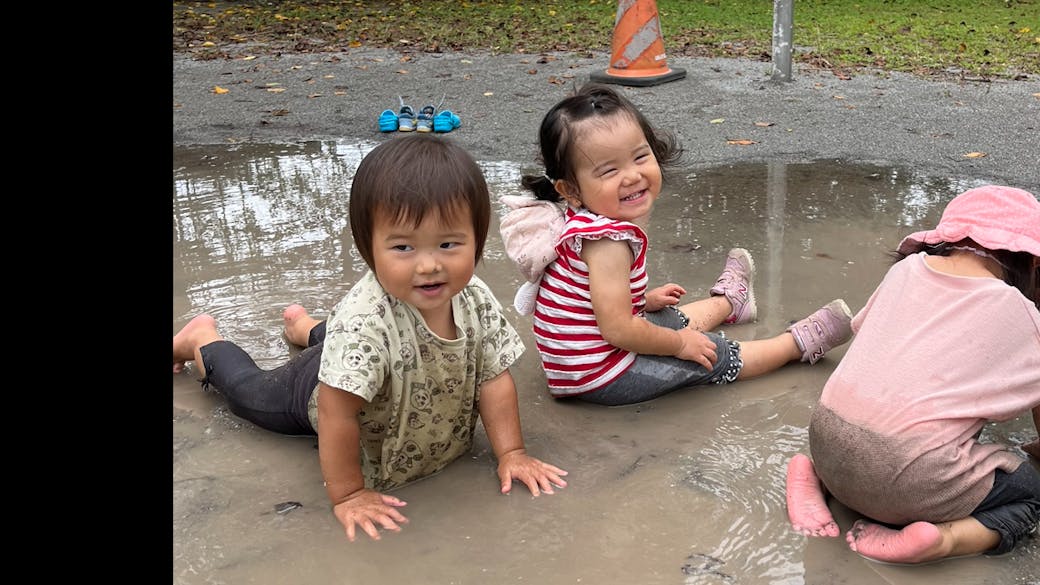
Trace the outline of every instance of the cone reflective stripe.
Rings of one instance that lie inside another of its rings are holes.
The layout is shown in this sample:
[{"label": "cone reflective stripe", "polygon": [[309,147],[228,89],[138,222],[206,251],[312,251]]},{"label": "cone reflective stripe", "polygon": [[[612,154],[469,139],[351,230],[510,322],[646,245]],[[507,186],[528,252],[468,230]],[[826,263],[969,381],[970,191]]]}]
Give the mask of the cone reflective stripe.
[{"label": "cone reflective stripe", "polygon": [[661,34],[659,17],[655,7],[649,7],[634,0],[622,0],[619,4],[618,14],[616,19],[611,67],[624,74],[627,69],[654,69],[666,58]]},{"label": "cone reflective stripe", "polygon": [[612,43],[612,51],[610,67],[603,72],[593,72],[589,77],[594,81],[639,86],[649,86],[685,77],[685,69],[668,68],[656,3],[654,0],[619,0]]}]

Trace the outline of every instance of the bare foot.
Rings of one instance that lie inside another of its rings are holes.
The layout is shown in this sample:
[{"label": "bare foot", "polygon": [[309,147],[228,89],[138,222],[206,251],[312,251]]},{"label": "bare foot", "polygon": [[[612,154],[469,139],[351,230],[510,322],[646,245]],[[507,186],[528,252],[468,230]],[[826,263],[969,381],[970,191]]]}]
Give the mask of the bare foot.
[{"label": "bare foot", "polygon": [[943,546],[943,534],[936,525],[921,521],[913,523],[900,530],[891,529],[884,526],[858,519],[846,535],[846,540],[851,550],[869,559],[885,562],[915,564],[943,558],[947,553]]},{"label": "bare foot", "polygon": [[288,341],[300,347],[307,347],[309,335],[312,328],[321,322],[311,317],[310,317],[305,308],[298,304],[291,304],[283,312],[284,330],[284,334]]},{"label": "bare foot", "polygon": [[805,454],[796,454],[787,465],[786,494],[788,515],[793,530],[810,537],[837,537],[840,533],[839,528],[826,504],[821,482],[815,472],[812,461]]},{"label": "bare foot", "polygon": [[179,373],[183,371],[186,361],[196,360],[196,350],[207,343],[221,339],[217,332],[215,319],[207,314],[200,314],[187,323],[173,338],[173,373]]}]

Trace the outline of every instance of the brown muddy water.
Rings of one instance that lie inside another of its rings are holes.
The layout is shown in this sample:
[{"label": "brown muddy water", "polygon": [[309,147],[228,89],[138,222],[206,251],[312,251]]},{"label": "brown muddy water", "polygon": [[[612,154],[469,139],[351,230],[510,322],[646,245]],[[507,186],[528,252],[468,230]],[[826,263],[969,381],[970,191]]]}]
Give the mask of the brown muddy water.
[{"label": "brown muddy water", "polygon": [[[528,318],[517,315],[510,305],[521,275],[505,256],[495,222],[478,273],[499,296],[529,348],[513,372],[518,384],[523,429],[529,453],[568,470],[568,488],[535,498],[518,485],[509,496],[498,493],[494,459],[479,424],[474,450],[439,474],[393,492],[409,503],[403,511],[411,523],[377,542],[363,536],[351,544],[328,508],[314,438],[285,437],[259,429],[231,415],[219,395],[201,390],[194,367],[173,378],[173,582],[179,584],[690,584],[985,584],[1040,584],[1040,537],[1029,540],[1007,557],[959,559],[922,567],[887,566],[867,561],[848,550],[843,539],[808,539],[788,530],[784,495],[785,464],[794,453],[807,451],[807,425],[811,409],[844,347],[816,365],[793,364],[764,377],[727,386],[684,390],[646,404],[615,408],[556,402],[547,393]],[[947,200],[978,183],[890,167],[820,161],[806,164],[756,164],[684,170],[659,199],[652,218],[649,272],[653,283],[678,282],[688,290],[687,301],[707,294],[730,247],[746,247],[755,258],[759,317],[756,323],[725,328],[730,336],[743,340],[769,336],[833,298],[843,297],[855,311],[861,308],[889,265],[885,254],[907,233],[935,224]],[[250,352],[264,368],[282,364],[291,351],[281,337],[281,310],[295,301],[323,317],[366,269],[348,235],[347,200],[353,171],[372,144],[315,142],[292,145],[248,145],[174,148],[173,207],[173,333],[200,311],[214,314],[224,335]],[[518,193],[518,175],[535,170],[513,162],[482,161],[494,197]],[[987,437],[1018,446],[1036,436],[1029,418],[1022,418],[986,428]],[[848,509],[832,506],[843,531],[858,517]],[[275,509],[286,501],[303,504],[282,514]]]}]

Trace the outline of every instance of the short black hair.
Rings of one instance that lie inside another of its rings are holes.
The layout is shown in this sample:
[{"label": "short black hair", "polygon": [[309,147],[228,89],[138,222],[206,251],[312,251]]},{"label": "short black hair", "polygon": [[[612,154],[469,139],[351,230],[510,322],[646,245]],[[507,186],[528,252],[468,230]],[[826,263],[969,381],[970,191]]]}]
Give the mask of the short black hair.
[{"label": "short black hair", "polygon": [[443,217],[452,217],[457,213],[470,214],[476,239],[475,262],[481,259],[489,227],[491,208],[489,191],[482,170],[468,151],[447,138],[430,134],[411,134],[403,137],[396,137],[376,147],[363,158],[354,177],[350,192],[349,210],[351,230],[355,245],[368,266],[374,270],[372,237],[377,214],[384,213],[393,221],[410,221],[417,227],[431,211]]}]

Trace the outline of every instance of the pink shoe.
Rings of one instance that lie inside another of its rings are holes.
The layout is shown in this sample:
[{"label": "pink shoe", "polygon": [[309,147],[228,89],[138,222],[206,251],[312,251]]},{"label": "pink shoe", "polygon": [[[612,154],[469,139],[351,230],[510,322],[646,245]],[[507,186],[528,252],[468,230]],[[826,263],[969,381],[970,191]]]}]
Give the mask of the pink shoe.
[{"label": "pink shoe", "polygon": [[710,295],[725,295],[730,302],[733,310],[724,322],[728,324],[741,324],[754,321],[757,314],[757,307],[753,293],[752,282],[754,271],[754,263],[748,251],[742,248],[734,248],[728,252],[723,271],[710,291]]},{"label": "pink shoe", "polygon": [[814,364],[818,361],[830,350],[845,343],[852,337],[851,320],[853,316],[851,310],[843,299],[836,299],[805,318],[796,322],[786,329],[793,335],[797,345],[804,353],[800,361]]}]

